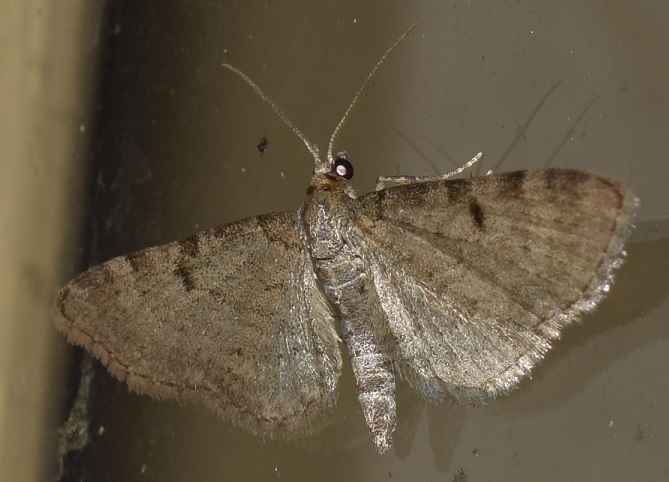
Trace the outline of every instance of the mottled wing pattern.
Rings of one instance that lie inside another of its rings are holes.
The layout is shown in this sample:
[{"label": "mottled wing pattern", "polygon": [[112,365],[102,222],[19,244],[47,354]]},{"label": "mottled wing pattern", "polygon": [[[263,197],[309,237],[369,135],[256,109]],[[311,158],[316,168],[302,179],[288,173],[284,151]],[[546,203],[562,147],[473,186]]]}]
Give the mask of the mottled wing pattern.
[{"label": "mottled wing pattern", "polygon": [[629,232],[637,201],[630,191],[617,181],[583,171],[553,169],[544,171],[519,171],[466,179],[429,182],[397,186],[361,196],[357,235],[364,251],[370,277],[394,339],[391,348],[399,371],[414,388],[429,398],[441,400],[448,394],[459,399],[483,399],[503,393],[514,387],[550,347],[550,340],[559,337],[560,329],[586,311],[592,310],[611,283],[611,270],[622,263],[623,243]]},{"label": "mottled wing pattern", "polygon": [[132,389],[157,397],[199,401],[256,433],[306,432],[320,422],[320,415],[335,403],[341,360],[333,320],[325,300],[317,287],[310,261],[300,239],[301,230],[296,214],[274,213],[222,226],[179,241],[116,258],[79,275],[60,292],[55,309],[56,325],[71,341],[87,348],[120,380],[126,380]]}]

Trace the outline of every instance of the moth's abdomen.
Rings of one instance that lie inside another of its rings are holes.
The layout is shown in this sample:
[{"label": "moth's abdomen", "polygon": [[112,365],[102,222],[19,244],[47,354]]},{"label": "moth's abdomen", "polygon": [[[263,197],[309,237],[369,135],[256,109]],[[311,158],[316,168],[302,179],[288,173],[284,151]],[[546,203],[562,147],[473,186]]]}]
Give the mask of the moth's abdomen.
[{"label": "moth's abdomen", "polygon": [[392,434],[396,426],[395,376],[383,334],[373,329],[380,324],[374,322],[374,317],[382,316],[374,297],[369,294],[370,285],[360,257],[346,245],[334,259],[316,261],[315,266],[319,277],[323,283],[325,294],[336,309],[341,323],[343,338],[346,344],[357,386],[357,395],[367,424],[377,448],[382,454],[392,445]]},{"label": "moth's abdomen", "polygon": [[[350,347],[349,353],[357,384],[357,395],[368,427],[373,436],[373,440],[378,451],[384,453],[392,444],[392,437],[396,424],[395,379],[390,360],[385,354],[373,351],[355,356],[350,355]],[[349,341],[359,337],[354,331],[349,330],[350,336],[345,336],[348,348],[350,346]],[[342,326],[351,324],[343,321]]]}]

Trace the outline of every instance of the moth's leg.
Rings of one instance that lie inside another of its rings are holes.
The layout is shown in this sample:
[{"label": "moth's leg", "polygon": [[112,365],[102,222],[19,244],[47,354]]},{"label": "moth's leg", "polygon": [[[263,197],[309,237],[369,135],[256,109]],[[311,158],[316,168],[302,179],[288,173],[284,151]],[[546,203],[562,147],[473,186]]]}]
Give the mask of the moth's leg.
[{"label": "moth's leg", "polygon": [[376,187],[377,191],[385,188],[385,183],[394,183],[399,185],[442,180],[447,179],[462,172],[470,167],[482,158],[483,155],[480,151],[478,154],[462,166],[448,173],[442,175],[426,176],[379,176],[377,180]]}]

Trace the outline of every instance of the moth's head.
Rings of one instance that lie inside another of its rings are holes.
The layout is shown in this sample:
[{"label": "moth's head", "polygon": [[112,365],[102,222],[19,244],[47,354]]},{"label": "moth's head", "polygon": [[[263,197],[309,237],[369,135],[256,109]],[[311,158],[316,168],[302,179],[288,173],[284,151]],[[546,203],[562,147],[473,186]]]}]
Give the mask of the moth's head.
[{"label": "moth's head", "polygon": [[338,153],[331,163],[325,163],[324,168],[319,169],[318,167],[314,169],[314,175],[321,174],[325,175],[328,178],[334,180],[342,180],[347,181],[351,179],[354,173],[353,166],[348,159],[348,154],[344,151]]},{"label": "moth's head", "polygon": [[342,179],[348,181],[353,177],[354,172],[353,165],[349,162],[347,152],[340,152],[335,159],[332,169],[328,175],[329,177],[337,179]]},{"label": "moth's head", "polygon": [[349,160],[346,152],[339,152],[333,159],[332,163],[319,163],[314,170],[312,180],[307,190],[308,196],[315,190],[327,190],[331,191],[340,190],[344,191],[352,197],[355,197],[353,189],[349,186],[347,181],[353,177],[354,171],[353,166]]}]

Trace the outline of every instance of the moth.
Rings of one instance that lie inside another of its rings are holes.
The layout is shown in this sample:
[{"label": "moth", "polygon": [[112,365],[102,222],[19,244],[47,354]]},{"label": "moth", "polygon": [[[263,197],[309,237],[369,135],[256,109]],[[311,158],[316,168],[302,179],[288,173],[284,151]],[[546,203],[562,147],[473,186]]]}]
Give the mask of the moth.
[{"label": "moth", "polygon": [[373,74],[411,29],[384,54],[365,81],[331,136],[326,159],[245,73],[223,64],[244,79],[302,140],[314,158],[315,167],[305,200],[296,212],[267,213],[205,231],[181,240],[118,257],[78,275],[58,293],[54,310],[55,324],[73,343],[84,347],[133,390],[155,397],[197,401],[256,434],[281,435],[308,433],[316,430],[336,405],[342,361],[340,343],[345,344],[356,382],[358,400],[376,448],[382,453],[390,448],[396,423],[395,390],[398,376],[428,400],[483,401],[509,392],[541,359],[563,328],[594,308],[611,287],[612,271],[621,264],[638,200],[623,184],[607,177],[581,170],[559,169],[498,173],[466,179],[451,177],[480,159],[481,153],[455,172],[431,177],[381,177],[376,190],[359,196],[348,183],[354,171],[346,153],[332,154],[335,137]]}]

